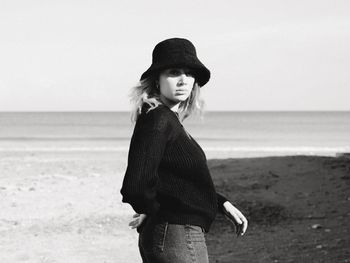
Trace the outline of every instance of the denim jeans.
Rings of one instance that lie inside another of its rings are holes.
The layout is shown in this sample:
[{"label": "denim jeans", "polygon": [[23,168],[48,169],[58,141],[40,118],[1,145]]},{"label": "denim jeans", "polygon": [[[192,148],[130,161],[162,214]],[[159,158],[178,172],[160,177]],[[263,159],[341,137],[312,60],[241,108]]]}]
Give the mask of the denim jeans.
[{"label": "denim jeans", "polygon": [[144,263],[187,263],[194,262],[207,263],[209,262],[204,230],[200,226],[171,224],[167,222],[161,223],[156,223],[151,220],[147,220],[139,235],[139,249],[143,262]]}]

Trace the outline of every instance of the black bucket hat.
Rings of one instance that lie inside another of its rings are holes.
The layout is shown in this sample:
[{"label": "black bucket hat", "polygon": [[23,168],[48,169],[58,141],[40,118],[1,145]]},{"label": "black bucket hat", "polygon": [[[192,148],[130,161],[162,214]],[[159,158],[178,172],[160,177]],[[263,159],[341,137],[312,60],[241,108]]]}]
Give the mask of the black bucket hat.
[{"label": "black bucket hat", "polygon": [[154,49],[152,55],[152,65],[141,76],[140,81],[150,76],[168,68],[179,67],[187,67],[195,71],[195,78],[198,84],[202,87],[209,81],[210,77],[210,72],[200,61],[197,57],[196,51],[195,47],[189,40],[181,38],[170,38],[172,39],[167,39],[157,44]]}]

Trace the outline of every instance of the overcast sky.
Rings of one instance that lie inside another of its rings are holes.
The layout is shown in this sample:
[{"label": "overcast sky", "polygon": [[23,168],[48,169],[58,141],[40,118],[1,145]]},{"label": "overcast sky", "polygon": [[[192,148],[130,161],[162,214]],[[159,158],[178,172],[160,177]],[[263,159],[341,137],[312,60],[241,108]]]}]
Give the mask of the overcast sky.
[{"label": "overcast sky", "polygon": [[281,0],[197,1],[182,0],[172,1],[160,0],[154,1],[112,0],[81,1],[19,0],[0,0],[0,111],[117,111],[130,109],[128,94],[131,87],[136,84],[141,74],[150,66],[153,47],[160,41],[172,37],[186,37],[195,44],[199,58],[211,71],[212,77],[208,84],[202,88],[202,95],[209,110],[350,110],[350,1],[301,0],[285,1]]}]

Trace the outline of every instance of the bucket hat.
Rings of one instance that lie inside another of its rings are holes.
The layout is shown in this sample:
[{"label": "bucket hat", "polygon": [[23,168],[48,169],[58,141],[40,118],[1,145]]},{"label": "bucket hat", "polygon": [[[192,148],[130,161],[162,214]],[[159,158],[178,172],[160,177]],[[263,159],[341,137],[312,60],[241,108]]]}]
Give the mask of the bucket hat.
[{"label": "bucket hat", "polygon": [[157,74],[161,71],[169,68],[178,67],[187,67],[194,71],[195,78],[200,87],[204,86],[208,82],[210,78],[210,71],[204,66],[202,62],[198,59],[195,47],[189,40],[182,38],[172,38],[164,40],[158,43],[153,50],[152,55],[152,63],[150,67],[141,75],[140,81],[154,74]]}]

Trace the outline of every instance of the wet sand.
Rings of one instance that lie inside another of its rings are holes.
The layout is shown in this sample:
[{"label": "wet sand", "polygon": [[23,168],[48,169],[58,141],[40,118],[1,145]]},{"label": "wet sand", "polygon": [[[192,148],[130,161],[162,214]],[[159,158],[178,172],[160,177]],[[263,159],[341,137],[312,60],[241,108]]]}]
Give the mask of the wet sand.
[{"label": "wet sand", "polygon": [[244,212],[250,222],[248,230],[243,237],[235,238],[226,219],[219,215],[207,237],[211,262],[335,262],[350,262],[350,159],[342,158],[303,156],[291,156],[289,157],[275,157],[240,159],[210,160],[209,164],[218,191],[223,193]]},{"label": "wet sand", "polygon": [[[67,263],[118,262],[141,262],[137,248],[137,232],[128,228],[128,223],[133,213],[131,207],[121,203],[120,189],[126,165],[125,153],[90,152],[0,152],[0,262],[63,262]],[[345,158],[301,156],[284,157],[244,158],[240,159],[213,159],[208,161],[217,190],[225,195],[246,214],[250,224],[245,236],[236,239],[227,220],[219,215],[207,236],[207,241],[211,262],[350,262],[350,187],[350,160]]]}]

